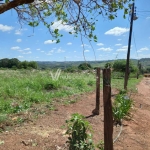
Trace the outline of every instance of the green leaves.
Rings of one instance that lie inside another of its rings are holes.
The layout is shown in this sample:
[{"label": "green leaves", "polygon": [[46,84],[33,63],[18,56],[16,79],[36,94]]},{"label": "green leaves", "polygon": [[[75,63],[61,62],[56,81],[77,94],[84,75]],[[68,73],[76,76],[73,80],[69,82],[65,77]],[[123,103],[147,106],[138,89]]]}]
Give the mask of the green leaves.
[{"label": "green leaves", "polygon": [[54,32],[57,36],[58,34],[59,29],[55,29]]},{"label": "green leaves", "polygon": [[110,14],[109,17],[110,21],[111,20],[115,19],[114,15]]},{"label": "green leaves", "polygon": [[[38,26],[40,22],[44,24],[46,28],[48,28],[49,31],[52,36],[52,37],[56,38],[58,44],[60,41],[59,37],[62,37],[62,34],[60,34],[58,29],[51,28],[54,22],[54,20],[56,21],[60,21],[62,25],[66,24],[69,29],[69,26],[75,30],[67,33],[74,35],[73,36],[77,37],[78,34],[83,36],[84,37],[94,41],[97,42],[97,36],[95,35],[96,23],[99,19],[100,14],[101,15],[106,18],[112,20],[116,18],[117,16],[117,11],[121,9],[123,9],[124,12],[123,17],[125,18],[128,13],[128,7],[129,9],[132,3],[132,0],[125,0],[111,1],[108,3],[103,3],[100,1],[83,1],[81,6],[74,3],[74,1],[63,0],[61,1],[54,0],[50,1],[45,1],[39,0],[38,2],[34,2],[31,0],[28,2],[24,2],[20,3],[20,2],[16,0],[17,6],[17,12],[19,17],[19,21],[26,22],[29,26],[34,27]],[[5,0],[5,4],[6,3],[10,2],[10,0]],[[0,13],[7,11],[7,9],[5,10],[1,10]],[[11,7],[14,8],[13,4]]]},{"label": "green leaves", "polygon": [[49,10],[48,10],[43,13],[45,16],[46,17],[51,15],[53,13]]},{"label": "green leaves", "polygon": [[68,143],[69,147],[69,150],[94,150],[94,146],[92,138],[92,135],[89,133],[88,132],[90,129],[91,128],[88,121],[85,120],[84,116],[81,115],[77,113],[76,113],[72,115],[71,119],[66,121],[68,129],[67,128],[66,134],[68,134],[69,135],[68,140],[66,143]]},{"label": "green leaves", "polygon": [[8,3],[9,1],[10,0],[5,0],[5,3]]},{"label": "green leaves", "polygon": [[34,22],[29,22],[28,26],[29,25],[33,27],[35,27],[39,25],[40,24],[36,21],[32,21]]},{"label": "green leaves", "polygon": [[132,105],[132,101],[127,95],[123,94],[118,94],[115,99],[113,106],[113,115],[114,119],[116,122],[117,123],[121,124],[121,120],[125,118],[129,113],[129,109],[130,110]]}]

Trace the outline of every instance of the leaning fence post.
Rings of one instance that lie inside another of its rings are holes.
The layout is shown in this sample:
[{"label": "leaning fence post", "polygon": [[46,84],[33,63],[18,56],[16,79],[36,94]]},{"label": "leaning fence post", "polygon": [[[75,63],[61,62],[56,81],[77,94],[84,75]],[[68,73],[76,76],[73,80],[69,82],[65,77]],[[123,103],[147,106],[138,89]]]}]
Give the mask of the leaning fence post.
[{"label": "leaning fence post", "polygon": [[95,109],[91,112],[95,115],[99,115],[100,108],[99,110],[100,102],[100,68],[96,68],[96,104]]},{"label": "leaning fence post", "polygon": [[103,72],[103,96],[104,112],[104,150],[113,150],[113,120],[112,111],[111,94],[111,70],[109,69],[104,69]]}]

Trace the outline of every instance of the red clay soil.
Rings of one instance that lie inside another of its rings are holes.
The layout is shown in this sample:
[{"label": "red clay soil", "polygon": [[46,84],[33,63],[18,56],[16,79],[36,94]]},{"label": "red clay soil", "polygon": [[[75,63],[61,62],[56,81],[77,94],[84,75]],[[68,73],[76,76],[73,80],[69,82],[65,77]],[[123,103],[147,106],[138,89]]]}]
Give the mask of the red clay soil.
[{"label": "red clay soil", "polygon": [[[92,111],[95,107],[95,93],[90,93],[82,95],[79,101],[73,104],[67,105],[59,105],[55,111],[50,111],[49,113],[41,115],[37,120],[32,120],[10,130],[0,133],[0,150],[67,150],[65,142],[67,140],[67,136],[64,134],[66,129],[62,127],[65,125],[65,120],[70,118],[71,114],[75,113],[79,113],[85,116],[92,126],[93,129],[94,141],[96,143],[101,140],[103,140],[103,114],[102,91],[101,93],[101,100],[100,115],[94,116],[90,116],[92,115]],[[114,150],[150,150],[150,78],[144,78],[137,87],[137,93],[131,93],[131,96],[134,101],[134,106],[132,110],[132,119],[123,121],[122,129],[120,126],[116,127],[114,125],[114,135],[113,135],[116,140],[114,144]],[[116,94],[117,90],[112,90],[112,95]]]}]

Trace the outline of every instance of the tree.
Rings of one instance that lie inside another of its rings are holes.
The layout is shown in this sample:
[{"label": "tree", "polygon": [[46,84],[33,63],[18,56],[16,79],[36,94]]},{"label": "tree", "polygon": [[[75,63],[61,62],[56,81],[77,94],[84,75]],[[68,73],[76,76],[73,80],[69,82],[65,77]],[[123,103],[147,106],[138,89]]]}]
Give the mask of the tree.
[{"label": "tree", "polygon": [[[126,60],[119,60],[115,61],[113,65],[113,69],[114,71],[125,72],[126,68]],[[130,61],[129,69],[130,67],[130,72],[133,72],[137,71],[137,68],[134,66],[133,65]]]},{"label": "tree", "polygon": [[19,68],[22,69],[27,69],[28,67],[29,62],[27,61],[23,61],[22,63],[21,61]]},{"label": "tree", "polygon": [[107,69],[108,68],[112,68],[112,64],[113,63],[107,62],[104,67]]},{"label": "tree", "polygon": [[92,68],[90,64],[86,63],[83,63],[79,65],[78,68],[78,69],[83,70],[87,70]]},{"label": "tree", "polygon": [[31,61],[29,62],[28,63],[28,67],[30,67],[36,69],[38,68],[38,66],[36,62],[35,61]]},{"label": "tree", "polygon": [[18,68],[20,61],[16,58],[11,58],[13,59],[9,59],[9,68],[15,67]]},{"label": "tree", "polygon": [[[133,0],[99,0],[101,1],[93,0],[41,0],[0,0],[4,2],[0,4],[0,14],[1,14],[11,9],[15,10],[17,14],[19,19],[18,19],[20,23],[26,23],[31,26],[34,27],[38,26],[41,21],[49,30],[49,31],[53,37],[57,39],[56,42],[59,42],[59,37],[63,36],[59,33],[59,29],[53,29],[54,20],[55,21],[57,21],[61,24],[66,25],[67,27],[72,29],[73,30],[68,30],[70,34],[77,36],[77,34],[81,34],[80,35],[85,37],[86,38],[94,39],[94,41],[97,41],[97,37],[94,33],[96,22],[100,19],[98,18],[101,14],[103,16],[107,16],[109,20],[115,19],[117,16],[117,11],[121,9],[124,11],[124,19],[126,14],[127,14],[129,10],[128,9]],[[48,20],[47,17],[51,17]],[[50,19],[55,18],[55,20]]]},{"label": "tree", "polygon": [[9,68],[9,59],[7,58],[3,58],[5,59],[1,59],[0,62],[0,67],[5,68]]}]

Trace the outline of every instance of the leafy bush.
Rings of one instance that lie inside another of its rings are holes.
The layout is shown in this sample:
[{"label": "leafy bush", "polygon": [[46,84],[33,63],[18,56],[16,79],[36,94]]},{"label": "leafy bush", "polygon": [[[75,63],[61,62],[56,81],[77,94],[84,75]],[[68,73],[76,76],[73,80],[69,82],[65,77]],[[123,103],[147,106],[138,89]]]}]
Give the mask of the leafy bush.
[{"label": "leafy bush", "polygon": [[88,63],[83,63],[79,65],[78,68],[78,69],[83,70],[87,70],[92,68],[90,64]]},{"label": "leafy bush", "polygon": [[34,61],[29,61],[31,62],[25,61],[21,62],[16,58],[9,59],[7,58],[3,58],[5,59],[1,59],[0,62],[0,67],[5,68],[11,68],[15,70],[18,68],[22,69],[21,68],[27,69],[28,67],[32,68],[37,69],[37,63]]},{"label": "leafy bush", "polygon": [[79,70],[75,67],[69,67],[65,69],[64,72],[73,73],[78,71]]},{"label": "leafy bush", "polygon": [[111,62],[107,62],[104,66],[104,68],[112,68],[112,63]]},{"label": "leafy bush", "polygon": [[[113,70],[116,71],[121,72],[125,72],[126,68],[126,60],[118,60],[114,62],[113,66]],[[130,70],[130,72],[136,72],[137,71],[137,67],[136,67],[130,62],[129,66]]]},{"label": "leafy bush", "polygon": [[66,134],[68,134],[69,135],[68,140],[66,143],[68,143],[68,146],[69,150],[96,150],[94,149],[104,150],[104,143],[105,142],[101,141],[97,144],[95,146],[94,143],[92,139],[92,134],[90,133],[91,129],[91,127],[88,121],[85,120],[85,117],[77,113],[76,113],[72,115],[71,119],[66,121],[68,130],[67,128]]},{"label": "leafy bush", "polygon": [[121,120],[125,118],[129,113],[129,111],[132,105],[132,100],[126,95],[122,94],[118,94],[115,99],[115,100],[113,104],[113,109],[112,107],[113,113],[114,121],[119,124],[121,124]]},{"label": "leafy bush", "polygon": [[65,133],[69,135],[67,143],[68,143],[69,149],[70,150],[94,150],[94,146],[91,135],[90,133],[86,133],[90,130],[90,126],[88,121],[84,120],[84,117],[81,115],[77,114],[73,114],[71,119],[66,121],[68,129]]},{"label": "leafy bush", "polygon": [[56,90],[60,87],[60,83],[59,85],[58,81],[53,82],[55,81],[52,82],[51,80],[51,83],[48,83],[44,85],[44,89],[49,90]]}]

